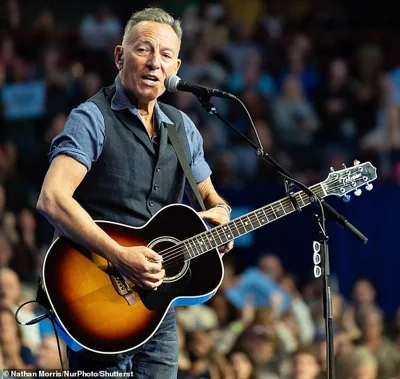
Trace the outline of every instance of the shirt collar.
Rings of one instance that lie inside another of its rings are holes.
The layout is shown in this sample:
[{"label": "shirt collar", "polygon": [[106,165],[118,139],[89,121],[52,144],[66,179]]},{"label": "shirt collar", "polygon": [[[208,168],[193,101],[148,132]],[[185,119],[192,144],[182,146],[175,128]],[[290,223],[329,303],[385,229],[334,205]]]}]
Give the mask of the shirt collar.
[{"label": "shirt collar", "polygon": [[[129,100],[125,92],[124,88],[118,75],[117,74],[115,81],[116,91],[111,101],[111,110],[118,111],[127,109],[131,113],[135,115],[140,118],[141,118],[139,113],[137,109]],[[161,109],[157,101],[155,105],[155,110],[157,119],[160,123],[163,122],[167,124],[175,124],[170,119]]]}]

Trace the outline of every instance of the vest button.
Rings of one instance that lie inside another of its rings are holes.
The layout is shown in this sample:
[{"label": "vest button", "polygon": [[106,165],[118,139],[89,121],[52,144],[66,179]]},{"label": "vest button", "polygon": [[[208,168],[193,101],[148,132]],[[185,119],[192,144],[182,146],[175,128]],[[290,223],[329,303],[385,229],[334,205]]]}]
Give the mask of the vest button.
[{"label": "vest button", "polygon": [[159,188],[159,186],[158,185],[154,185],[154,190],[158,190]]},{"label": "vest button", "polygon": [[151,208],[154,204],[153,200],[152,202],[151,200],[149,203],[149,206],[151,206]]},{"label": "vest button", "polygon": [[156,170],[156,172],[160,172],[161,171],[161,167],[157,167]]}]

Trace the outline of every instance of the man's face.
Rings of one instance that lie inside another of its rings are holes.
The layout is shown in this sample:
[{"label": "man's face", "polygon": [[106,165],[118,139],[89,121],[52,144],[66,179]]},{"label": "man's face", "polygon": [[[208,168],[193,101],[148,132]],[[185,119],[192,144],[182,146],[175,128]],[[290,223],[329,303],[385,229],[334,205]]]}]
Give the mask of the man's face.
[{"label": "man's face", "polygon": [[307,354],[297,354],[294,358],[292,364],[292,377],[298,379],[312,379],[316,378],[320,371],[320,367],[318,363],[315,358],[311,355]]},{"label": "man's face", "polygon": [[0,305],[4,305],[10,307],[17,305],[18,300],[20,296],[20,285],[17,277],[15,273],[0,271]]},{"label": "man's face", "polygon": [[144,21],[135,25],[131,30],[124,46],[117,46],[115,50],[116,66],[120,67],[120,76],[122,83],[127,90],[132,92],[138,100],[138,102],[148,102],[156,100],[165,90],[164,83],[165,78],[169,75],[177,73],[181,63],[178,57],[180,42],[177,35],[170,25],[148,21]]},{"label": "man's face", "polygon": [[370,282],[369,282],[365,280],[360,280],[355,286],[353,290],[353,298],[357,304],[369,304],[374,303],[375,299],[375,290]]}]

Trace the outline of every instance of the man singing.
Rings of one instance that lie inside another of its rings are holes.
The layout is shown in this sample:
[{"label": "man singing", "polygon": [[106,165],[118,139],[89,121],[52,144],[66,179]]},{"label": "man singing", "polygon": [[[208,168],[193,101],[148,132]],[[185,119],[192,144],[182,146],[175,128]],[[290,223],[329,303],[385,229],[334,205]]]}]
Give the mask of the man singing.
[{"label": "man singing", "polygon": [[[36,208],[53,224],[58,233],[108,260],[128,279],[143,289],[154,290],[162,283],[165,275],[160,255],[145,246],[126,247],[119,244],[107,235],[93,220],[98,219],[111,221],[133,226],[141,226],[165,205],[182,202],[185,183],[185,177],[173,148],[167,141],[167,124],[173,124],[184,148],[190,157],[190,167],[208,211],[200,212],[201,217],[215,224],[225,223],[229,221],[230,208],[216,192],[210,179],[211,171],[204,158],[201,135],[187,115],[173,107],[158,103],[157,98],[165,92],[164,81],[168,75],[177,73],[181,63],[178,57],[182,35],[180,23],[163,10],[156,8],[147,8],[132,15],[125,28],[122,44],[115,47],[114,56],[118,74],[113,85],[104,89],[72,111],[67,120],[64,131],[53,140],[50,151],[50,164]],[[70,370],[134,372],[136,378],[170,379],[177,377],[177,335],[175,321],[175,311],[171,309],[152,338],[135,351],[114,356],[104,355],[97,357],[67,350]],[[223,254],[233,248],[233,241],[219,248]]]}]

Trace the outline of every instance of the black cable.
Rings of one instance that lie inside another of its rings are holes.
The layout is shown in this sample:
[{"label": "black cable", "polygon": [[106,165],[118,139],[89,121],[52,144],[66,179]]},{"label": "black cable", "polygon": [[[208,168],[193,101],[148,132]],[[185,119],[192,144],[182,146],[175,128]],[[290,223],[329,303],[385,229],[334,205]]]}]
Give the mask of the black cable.
[{"label": "black cable", "polygon": [[[306,186],[302,183],[284,172],[281,167],[274,165],[280,175],[292,182],[298,185],[298,187],[310,196],[310,201],[314,203],[317,201],[321,210],[322,225],[324,232],[326,231],[325,226],[325,219],[324,208],[321,199],[315,194]],[[264,148],[263,147],[256,128],[251,116],[247,108],[243,102],[239,98],[235,97],[235,98],[241,105],[244,109],[252,126],[255,135],[261,151],[264,152]]]},{"label": "black cable", "polygon": [[[44,319],[49,318],[52,324],[53,329],[56,337],[58,351],[62,372],[62,376],[64,376],[65,372],[62,356],[61,347],[59,339],[59,335],[56,328],[53,316],[50,309],[48,309],[41,304],[36,300],[29,300],[20,305],[17,309],[15,313],[14,317],[17,323],[22,326],[27,326],[35,324],[43,320]],[[36,303],[41,306],[45,308],[45,313],[30,320],[26,322],[21,322],[18,318],[18,314],[23,307],[32,303]]]},{"label": "black cable", "polygon": [[[61,346],[60,345],[59,336],[56,329],[55,322],[53,317],[49,317],[52,324],[53,328],[54,329],[56,338],[58,351],[59,355],[62,372],[63,377],[64,376],[65,370],[62,358]],[[50,314],[50,311],[49,312]]]}]

